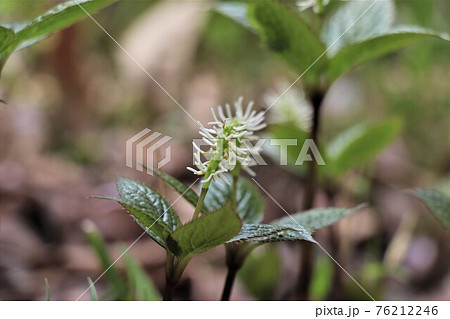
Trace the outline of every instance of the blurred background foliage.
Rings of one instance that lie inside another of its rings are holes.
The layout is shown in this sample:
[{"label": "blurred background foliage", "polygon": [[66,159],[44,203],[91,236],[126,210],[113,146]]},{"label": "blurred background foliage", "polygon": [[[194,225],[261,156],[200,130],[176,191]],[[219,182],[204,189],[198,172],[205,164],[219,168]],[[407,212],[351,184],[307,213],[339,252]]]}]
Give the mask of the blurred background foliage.
[{"label": "blurred background foliage", "polygon": [[[118,256],[119,243],[130,244],[140,231],[116,206],[85,199],[89,195],[114,191],[113,174],[126,175],[143,180],[156,187],[161,186],[154,180],[124,166],[125,140],[146,127],[174,137],[173,158],[166,171],[190,184],[195,179],[184,168],[191,164],[191,140],[197,136],[195,123],[87,17],[78,24],[12,56],[2,73],[0,95],[9,105],[0,104],[0,298],[5,299],[45,299],[43,279],[48,276],[53,299],[75,299],[87,286],[86,277],[96,278],[102,270],[86,241],[80,224],[88,218],[96,223],[113,253]],[[450,195],[450,121],[449,100],[450,48],[446,42],[427,40],[359,67],[335,83],[325,102],[321,132],[324,141],[330,141],[340,132],[360,122],[396,117],[403,121],[401,136],[374,164],[341,177],[338,195],[330,200],[325,190],[319,196],[320,205],[349,205],[354,202],[369,201],[375,206],[340,224],[345,267],[378,299],[450,299],[449,249],[448,236],[418,202],[413,203],[396,188],[435,187]],[[281,81],[293,82],[298,75],[283,61],[262,46],[257,36],[211,8],[213,1],[148,1],[122,0],[95,15],[95,19],[137,59],[160,84],[196,118],[208,122],[210,107],[232,101],[241,95],[263,108],[265,104],[263,96]],[[234,299],[282,299],[291,286],[298,259],[286,244],[260,249],[244,264]],[[189,265],[180,289],[183,299],[218,299],[225,272],[222,250],[216,249]],[[395,1],[398,24],[414,24],[448,33],[450,4],[447,0],[402,1]],[[258,178],[289,212],[298,210],[302,186],[295,175],[272,164],[257,168]],[[0,23],[32,19],[59,1],[2,0],[0,4]],[[133,249],[137,260],[159,288],[163,285],[164,257],[155,245],[144,239],[143,244]],[[318,254],[310,291],[311,299],[332,299],[332,277],[334,266],[326,255]],[[367,297],[346,277],[345,291],[339,298],[362,299]],[[284,214],[267,198],[269,221]],[[100,281],[97,288],[103,297],[109,286]],[[191,215],[189,205],[177,204],[187,217]],[[123,275],[130,269],[130,263],[116,266]],[[143,291],[156,298],[150,282]],[[318,234],[319,241],[330,237],[326,231]],[[314,23],[312,12],[306,12],[307,17]],[[139,267],[135,276],[144,276]]]}]

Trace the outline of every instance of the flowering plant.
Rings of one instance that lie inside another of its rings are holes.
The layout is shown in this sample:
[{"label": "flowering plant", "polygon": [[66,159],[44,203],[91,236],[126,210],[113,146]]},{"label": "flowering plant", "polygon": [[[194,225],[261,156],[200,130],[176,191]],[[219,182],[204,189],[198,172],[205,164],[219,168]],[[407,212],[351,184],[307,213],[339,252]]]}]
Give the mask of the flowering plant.
[{"label": "flowering plant", "polygon": [[205,152],[194,143],[195,168],[187,168],[196,175],[203,176],[199,195],[190,188],[166,173],[153,168],[154,173],[168,184],[195,207],[192,220],[183,225],[175,211],[159,193],[147,186],[132,180],[122,178],[118,180],[119,197],[99,197],[115,200],[123,206],[140,226],[167,252],[165,300],[172,300],[174,288],[192,257],[223,244],[226,246],[226,262],[228,269],[228,274],[222,295],[222,300],[228,300],[230,295],[235,276],[247,257],[254,248],[265,243],[282,241],[305,240],[315,243],[312,234],[315,230],[329,225],[355,211],[354,209],[329,208],[312,210],[306,213],[291,215],[268,224],[261,224],[264,214],[264,201],[257,185],[241,175],[241,171],[245,171],[254,176],[254,172],[249,168],[251,149],[245,145],[248,140],[256,141],[258,137],[255,133],[265,127],[264,113],[253,110],[251,101],[244,110],[242,106],[243,97],[234,102],[235,113],[227,103],[224,110],[219,105],[217,112],[212,109],[213,121],[207,123],[213,127],[207,128],[200,124],[200,134],[209,147]]}]

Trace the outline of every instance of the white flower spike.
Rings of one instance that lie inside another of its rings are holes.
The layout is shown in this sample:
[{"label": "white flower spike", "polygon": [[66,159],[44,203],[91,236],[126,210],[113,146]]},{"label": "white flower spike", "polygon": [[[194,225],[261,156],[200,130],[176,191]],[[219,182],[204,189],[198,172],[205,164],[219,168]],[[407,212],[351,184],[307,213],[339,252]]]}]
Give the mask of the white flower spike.
[{"label": "white flower spike", "polygon": [[282,123],[291,122],[298,128],[309,133],[312,125],[313,108],[310,102],[306,99],[304,91],[301,89],[296,89],[295,87],[291,87],[287,81],[284,81],[277,83],[275,91],[268,92],[264,97],[265,102],[269,108],[269,123]]},{"label": "white flower spike", "polygon": [[[199,146],[193,143],[194,151],[194,163],[196,169],[189,167],[187,169],[197,175],[204,176],[202,183],[207,188],[212,179],[220,184],[223,181],[229,184],[229,180],[222,174],[231,171],[238,165],[254,176],[254,172],[248,167],[251,165],[250,155],[252,150],[247,147],[246,140],[254,141],[259,138],[253,133],[266,127],[264,120],[264,112],[257,113],[253,108],[253,100],[249,103],[244,111],[242,104],[243,99],[241,96],[234,104],[235,112],[233,116],[230,104],[225,104],[225,110],[219,105],[216,112],[212,107],[211,112],[214,120],[208,123],[213,128],[207,128],[200,124],[200,134],[204,142],[211,147],[206,151],[202,151]],[[206,160],[202,161],[201,155],[205,156]]]}]

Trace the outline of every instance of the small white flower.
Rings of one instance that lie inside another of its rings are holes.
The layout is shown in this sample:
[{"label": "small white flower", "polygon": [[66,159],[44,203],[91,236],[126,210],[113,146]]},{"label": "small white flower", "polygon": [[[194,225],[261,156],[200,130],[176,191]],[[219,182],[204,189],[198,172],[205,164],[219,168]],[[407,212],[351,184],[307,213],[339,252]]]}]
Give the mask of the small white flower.
[{"label": "small white flower", "polygon": [[325,6],[329,4],[330,0],[298,0],[296,4],[301,11],[307,10],[309,8],[313,8],[313,11],[316,13],[320,13],[324,6]]},{"label": "small white flower", "polygon": [[[246,140],[251,140],[253,141],[258,139],[254,132],[262,129],[267,126],[264,122],[264,112],[257,113],[253,108],[253,100],[249,103],[244,111],[242,105],[243,98],[241,96],[234,104],[235,112],[233,115],[229,104],[225,104],[225,111],[220,105],[217,109],[217,114],[213,107],[211,110],[213,121],[208,123],[213,128],[207,128],[200,124],[200,133],[204,142],[211,147],[206,151],[201,150],[199,146],[193,143],[194,151],[194,165],[198,168],[196,169],[190,167],[186,168],[197,175],[201,175],[205,177],[202,183],[209,183],[212,179],[218,182],[222,180],[229,184],[228,179],[223,176],[223,173],[231,171],[235,168],[236,164],[240,163],[241,167],[251,174],[255,174],[249,167],[251,163],[250,156],[251,150],[246,145]],[[205,155],[206,161],[202,161],[201,155]]]},{"label": "small white flower", "polygon": [[289,88],[289,84],[285,81],[284,81],[276,85],[277,89],[275,92],[270,92],[264,95],[264,99],[270,111],[269,122],[274,123],[283,123],[290,122],[300,129],[307,132],[310,131],[312,123],[313,108],[310,102],[306,99],[304,91],[293,87]]}]

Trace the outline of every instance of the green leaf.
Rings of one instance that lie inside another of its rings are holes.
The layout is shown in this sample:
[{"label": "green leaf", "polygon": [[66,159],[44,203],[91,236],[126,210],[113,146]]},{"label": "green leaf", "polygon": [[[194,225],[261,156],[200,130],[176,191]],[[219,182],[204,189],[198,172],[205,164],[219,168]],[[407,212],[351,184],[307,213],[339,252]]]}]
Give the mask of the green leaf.
[{"label": "green leaf", "polygon": [[273,222],[273,224],[283,227],[294,227],[299,228],[310,233],[312,233],[317,230],[331,225],[349,215],[359,210],[364,205],[360,205],[350,209],[344,208],[336,208],[332,207],[328,208],[320,208],[294,214],[293,215],[284,217]]},{"label": "green leaf", "polygon": [[341,49],[351,44],[386,33],[394,21],[394,3],[390,0],[384,0],[382,1],[350,1],[340,7],[332,14],[327,16],[324,22],[321,33],[321,37],[323,41],[329,49],[327,53],[328,56],[333,56]]},{"label": "green leaf", "polygon": [[11,52],[18,49],[21,49],[36,42],[35,40],[40,40],[48,36],[52,33],[63,29],[87,17],[86,11],[87,13],[92,14],[101,9],[117,1],[118,0],[79,0],[75,1],[67,1],[56,6],[37,18],[23,25],[20,29],[16,31],[16,36],[14,40],[10,45],[8,51]]},{"label": "green leaf", "polygon": [[[279,54],[301,73],[305,72],[325,50],[324,44],[320,41],[319,36],[314,33],[298,14],[290,10],[284,6],[274,1],[263,0],[259,1],[252,1],[249,5],[249,14],[250,20],[260,34],[267,46],[273,51]],[[326,60],[321,58],[305,75],[311,79],[318,74]]]},{"label": "green leaf", "polygon": [[159,244],[163,247],[167,249],[166,240],[168,235],[181,226],[181,222],[175,211],[160,194],[144,184],[125,178],[120,178],[117,183],[120,197],[104,197],[96,196],[96,198],[115,200],[123,206],[131,215],[138,224]]},{"label": "green leaf", "polygon": [[399,134],[401,126],[401,122],[397,119],[392,119],[381,122],[372,124],[363,123],[350,128],[342,133],[331,143],[327,149],[327,165],[322,167],[327,175],[338,176],[351,169],[368,164],[376,158],[378,154],[386,148]]},{"label": "green leaf", "polygon": [[2,51],[5,49],[14,41],[15,35],[13,31],[11,29],[0,26],[0,59],[3,58]]},{"label": "green leaf", "polygon": [[136,290],[136,295],[138,300],[145,301],[160,301],[161,297],[158,291],[150,278],[142,268],[132,256],[128,252],[124,256],[124,260],[127,274],[129,282],[131,287]]},{"label": "green leaf", "polygon": [[276,248],[273,245],[268,247],[261,247],[254,251],[246,260],[243,266],[238,273],[239,280],[243,285],[246,291],[255,297],[259,300],[272,300],[282,272],[282,262],[279,254]]},{"label": "green leaf", "polygon": [[50,293],[50,289],[48,280],[49,279],[45,278],[45,289],[46,301],[51,301]]},{"label": "green leaf", "polygon": [[86,222],[83,226],[87,239],[92,249],[93,249],[99,260],[101,267],[105,272],[106,269],[105,275],[109,285],[116,299],[121,300],[126,300],[127,298],[126,288],[118,270],[114,267],[110,267],[113,265],[113,261],[109,253],[107,245],[101,235],[96,228],[95,225],[90,222]]},{"label": "green leaf", "polygon": [[437,217],[448,230],[450,230],[450,197],[439,191],[431,189],[417,189],[410,192],[424,202],[432,213]]},{"label": "green leaf", "polygon": [[239,24],[245,27],[245,28],[252,29],[251,25],[248,19],[248,8],[247,4],[243,3],[235,2],[220,2],[215,5],[215,10],[221,14],[233,20]]},{"label": "green leaf", "polygon": [[90,277],[87,277],[88,285],[89,283],[90,291],[91,301],[98,301],[98,295],[95,286]]},{"label": "green leaf", "polygon": [[301,228],[297,225],[291,225],[287,226],[263,224],[244,224],[240,231],[237,235],[227,242],[227,244],[238,243],[238,244],[250,242],[252,243],[259,244],[273,242],[289,241],[300,240],[305,240],[315,242],[315,241],[307,231]]},{"label": "green leaf", "polygon": [[[237,212],[244,223],[260,223],[263,219],[265,207],[264,206],[264,199],[259,191],[252,182],[245,178],[239,177],[237,184],[236,194],[237,204]],[[205,210],[209,212],[215,211],[225,206],[227,202],[231,201],[232,192],[232,188],[230,185],[223,183],[223,186],[213,181],[210,185],[204,203]],[[226,175],[227,179],[232,182],[231,176]]]},{"label": "green leaf", "polygon": [[238,215],[231,210],[231,205],[228,204],[217,211],[206,214],[180,227],[168,237],[168,246],[172,253],[178,257],[187,259],[213,248],[226,242],[238,234],[242,224],[242,222]]},{"label": "green leaf", "polygon": [[379,58],[387,54],[398,50],[409,45],[422,40],[433,38],[449,41],[448,35],[427,30],[415,27],[404,27],[393,29],[386,33],[348,46],[344,48],[331,59],[327,72],[328,77],[332,82],[345,73],[357,66],[374,59]]},{"label": "green leaf", "polygon": [[327,256],[319,255],[316,260],[309,288],[309,295],[312,300],[326,300],[333,286],[333,263],[332,259]]},{"label": "green leaf", "polygon": [[176,191],[181,195],[190,203],[195,206],[196,206],[198,201],[198,194],[180,181],[173,177],[155,168],[152,168],[152,170],[155,174],[169,185]]},{"label": "green leaf", "polygon": [[[261,222],[265,210],[263,197],[261,195],[258,189],[254,186],[252,182],[240,176],[237,186],[237,202],[238,204],[237,211],[244,223],[257,223]],[[227,185],[221,186],[217,183],[213,181],[210,186],[207,193],[202,210],[204,213],[213,212],[224,206],[231,198],[232,191],[231,186]],[[154,173],[172,187],[188,201],[193,205],[196,206],[198,201],[198,195],[191,189],[173,177],[163,172],[153,168]],[[227,175],[228,180],[231,182],[231,177]]]}]

